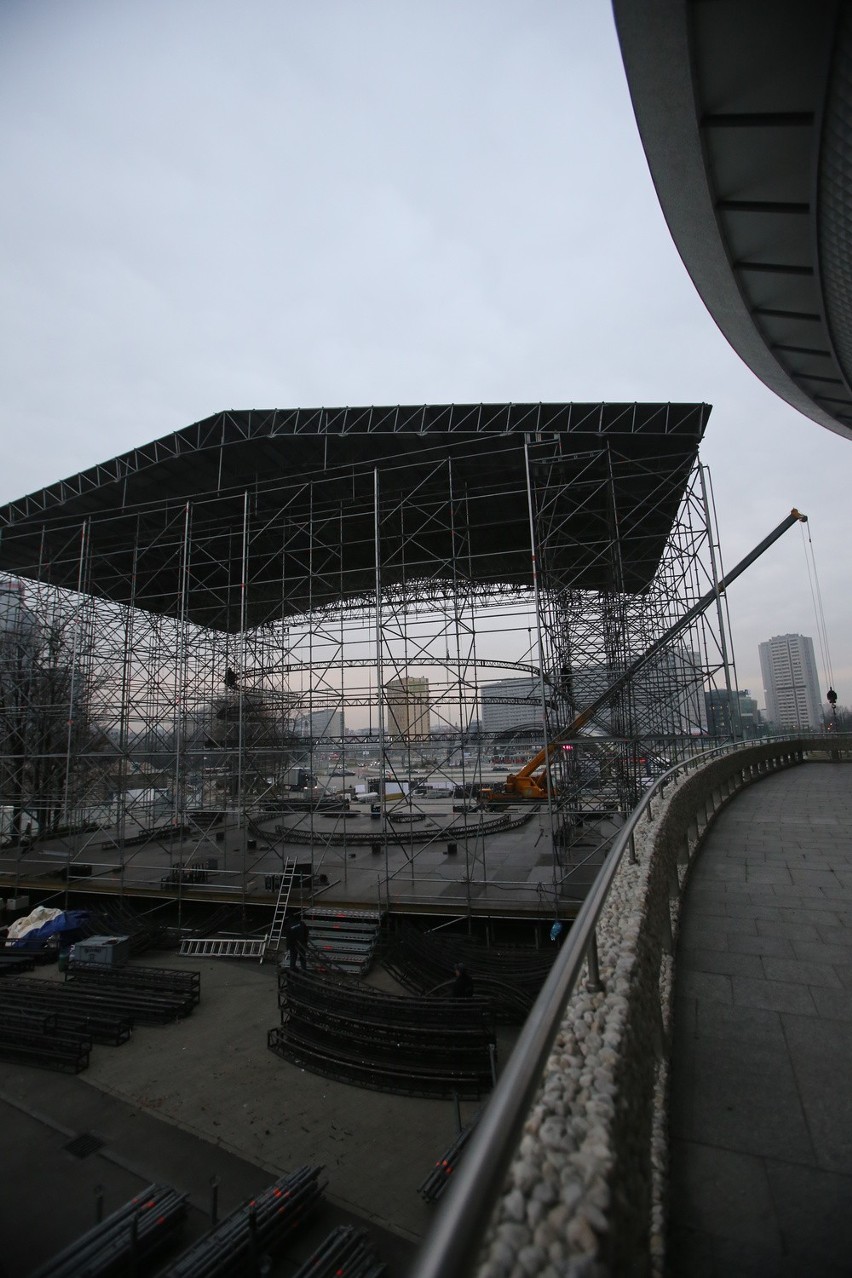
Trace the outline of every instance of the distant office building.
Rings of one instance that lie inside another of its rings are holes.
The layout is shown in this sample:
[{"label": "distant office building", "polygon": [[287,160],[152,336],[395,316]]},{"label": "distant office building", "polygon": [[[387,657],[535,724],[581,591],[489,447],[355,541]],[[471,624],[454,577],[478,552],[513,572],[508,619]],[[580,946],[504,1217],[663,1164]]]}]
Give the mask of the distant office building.
[{"label": "distant office building", "polygon": [[[691,736],[706,733],[706,712],[702,692],[704,669],[699,655],[685,647],[678,646],[662,651],[635,676],[627,688],[602,705],[593,717],[592,724],[599,730],[636,736],[676,735]],[[571,695],[572,715],[582,712],[603,696],[621,673],[601,664],[575,670],[568,685]]]},{"label": "distant office building", "polygon": [[704,692],[707,728],[709,735],[725,739],[751,739],[758,735],[760,718],[756,699],[751,696],[748,690],[712,689]]},{"label": "distant office building", "polygon": [[821,728],[823,720],[813,642],[810,637],[796,634],[774,636],[759,645],[759,656],[766,700],[767,718],[777,727],[786,729]]},{"label": "distant office building", "polygon": [[538,676],[509,678],[482,684],[480,688],[480,718],[482,733],[487,734],[500,734],[522,727],[533,725],[541,728],[542,718],[541,682]]},{"label": "distant office building", "polygon": [[[688,735],[706,731],[706,717],[701,690],[703,670],[698,656],[683,647],[662,653],[636,677],[629,692],[603,704],[593,718],[593,729],[647,735],[673,732]],[[537,676],[511,678],[481,685],[480,691],[481,719],[484,734],[498,734],[524,727],[542,727],[541,683]],[[602,697],[615,680],[617,674],[604,665],[578,667],[562,684],[562,698],[558,701],[552,690],[548,697],[550,709],[561,716],[560,721],[566,723]],[[619,722],[613,724],[613,713]]]},{"label": "distant office building", "polygon": [[298,716],[294,722],[294,731],[297,736],[317,740],[324,738],[338,738],[344,735],[343,711],[326,709]]},{"label": "distant office building", "polygon": [[391,737],[399,741],[413,741],[430,736],[430,722],[429,685],[427,678],[413,677],[404,677],[398,680],[389,681],[385,686],[385,697],[388,713],[388,731]]}]

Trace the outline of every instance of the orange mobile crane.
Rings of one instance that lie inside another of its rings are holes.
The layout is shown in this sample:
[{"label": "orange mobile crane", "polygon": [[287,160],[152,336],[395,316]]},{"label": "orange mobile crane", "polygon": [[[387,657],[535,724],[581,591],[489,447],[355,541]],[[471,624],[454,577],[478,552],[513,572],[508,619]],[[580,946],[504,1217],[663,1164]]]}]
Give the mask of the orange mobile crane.
[{"label": "orange mobile crane", "polygon": [[807,522],[807,517],[794,508],[790,513],[769,535],[722,578],[718,585],[703,595],[694,605],[639,657],[630,664],[612,684],[536,754],[518,773],[507,776],[502,789],[482,792],[482,797],[487,803],[540,802],[548,798],[549,762],[554,752],[576,735],[674,638],[691,624],[714,600],[785,532],[797,522]]}]

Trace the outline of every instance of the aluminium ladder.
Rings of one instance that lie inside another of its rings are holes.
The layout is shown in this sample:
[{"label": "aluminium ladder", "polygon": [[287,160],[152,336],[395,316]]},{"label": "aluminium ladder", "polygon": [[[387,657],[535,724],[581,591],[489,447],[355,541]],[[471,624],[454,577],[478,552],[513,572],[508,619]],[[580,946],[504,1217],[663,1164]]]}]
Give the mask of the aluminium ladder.
[{"label": "aluminium ladder", "polygon": [[297,865],[296,859],[288,857],[283,864],[278,893],[274,910],[272,924],[265,942],[265,948],[260,957],[261,964],[267,952],[277,954],[283,935],[289,901],[294,881]]},{"label": "aluminium ladder", "polygon": [[208,937],[206,938],[186,938],[181,941],[179,952],[181,956],[210,957],[233,957],[262,958],[266,943],[264,939],[240,938]]}]

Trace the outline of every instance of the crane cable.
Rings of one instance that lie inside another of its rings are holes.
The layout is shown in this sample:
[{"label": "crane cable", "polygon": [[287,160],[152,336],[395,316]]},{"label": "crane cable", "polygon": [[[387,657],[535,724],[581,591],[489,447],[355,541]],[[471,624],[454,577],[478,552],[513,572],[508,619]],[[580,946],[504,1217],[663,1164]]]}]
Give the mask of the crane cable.
[{"label": "crane cable", "polygon": [[810,528],[810,523],[801,525],[801,530],[809,583],[816,621],[817,632],[824,677],[828,686],[826,697],[831,706],[832,718],[836,720],[836,711],[835,706],[837,697],[833,687],[833,672],[819,579]]}]

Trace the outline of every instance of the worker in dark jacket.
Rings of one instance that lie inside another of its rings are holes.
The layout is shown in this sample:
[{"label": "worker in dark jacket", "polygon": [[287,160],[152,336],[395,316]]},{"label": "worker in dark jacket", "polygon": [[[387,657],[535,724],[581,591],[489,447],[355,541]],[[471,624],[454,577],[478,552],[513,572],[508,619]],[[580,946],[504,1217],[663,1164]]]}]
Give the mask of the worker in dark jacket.
[{"label": "worker in dark jacket", "polygon": [[472,977],[463,963],[460,962],[455,965],[452,992],[452,998],[470,998],[473,996],[474,988]]},{"label": "worker in dark jacket", "polygon": [[289,965],[291,970],[295,970],[298,962],[304,971],[308,970],[306,957],[309,931],[304,919],[300,916],[295,916],[288,924],[286,935],[289,957]]}]

